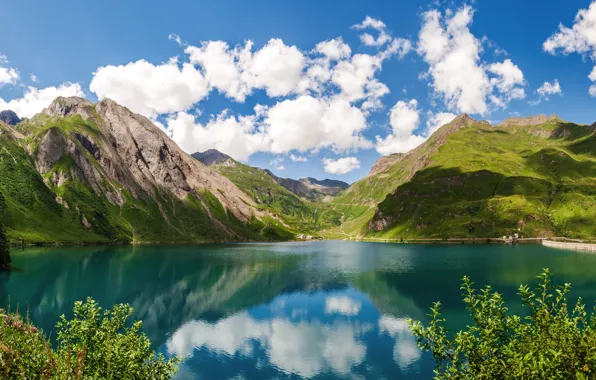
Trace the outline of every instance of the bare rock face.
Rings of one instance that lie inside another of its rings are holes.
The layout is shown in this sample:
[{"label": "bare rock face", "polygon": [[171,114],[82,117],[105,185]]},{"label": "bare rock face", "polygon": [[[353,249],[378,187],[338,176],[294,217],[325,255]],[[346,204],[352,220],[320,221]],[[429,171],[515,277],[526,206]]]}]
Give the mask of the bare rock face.
[{"label": "bare rock face", "polygon": [[543,114],[539,115],[525,117],[509,118],[504,121],[498,125],[498,127],[521,126],[530,126],[543,124],[550,121],[562,121],[557,115],[553,114],[551,116],[547,116]]},{"label": "bare rock face", "polygon": [[134,180],[146,193],[153,194],[155,190],[155,185],[170,191],[182,199],[192,192],[199,194],[205,190],[209,190],[220,202],[223,206],[234,214],[239,220],[248,222],[254,213],[253,200],[240,190],[226,178],[211,170],[184,152],[160,129],[151,123],[146,117],[133,113],[108,98],[96,104],[95,109],[100,118],[99,127],[103,135],[113,137],[112,146],[125,167],[130,171]]},{"label": "bare rock face", "polygon": [[368,175],[371,176],[379,173],[384,171],[388,168],[396,163],[401,161],[405,155],[402,153],[395,153],[388,156],[384,156],[378,159],[373,166],[370,171]]},{"label": "bare rock face", "polygon": [[90,101],[84,98],[76,97],[68,97],[68,98],[60,96],[53,101],[50,105],[41,112],[49,116],[62,117],[78,114],[85,119],[90,118],[91,116],[89,107],[93,105]]}]

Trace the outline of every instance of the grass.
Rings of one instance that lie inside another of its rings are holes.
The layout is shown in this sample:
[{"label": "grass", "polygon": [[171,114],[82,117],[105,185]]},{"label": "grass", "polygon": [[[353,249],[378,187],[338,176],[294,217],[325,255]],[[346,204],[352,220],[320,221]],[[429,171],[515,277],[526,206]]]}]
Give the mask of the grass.
[{"label": "grass", "polygon": [[[459,237],[472,238],[495,237],[517,233],[530,237],[564,236],[582,238],[593,238],[596,234],[596,165],[596,151],[590,144],[595,140],[593,127],[551,121],[541,125],[518,127],[494,127],[478,123],[473,123],[450,134],[439,144],[435,135],[408,157],[378,174],[361,180],[333,202],[337,210],[344,210],[347,222],[342,230],[352,236],[358,234],[375,238],[436,238]],[[414,167],[424,160],[427,164],[418,170]],[[370,217],[371,209],[375,209],[374,216]]]}]

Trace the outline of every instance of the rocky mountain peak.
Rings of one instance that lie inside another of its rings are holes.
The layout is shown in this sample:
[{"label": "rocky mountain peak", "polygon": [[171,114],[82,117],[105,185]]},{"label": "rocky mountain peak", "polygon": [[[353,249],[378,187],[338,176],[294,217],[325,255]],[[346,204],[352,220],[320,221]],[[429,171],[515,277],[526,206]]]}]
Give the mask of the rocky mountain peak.
[{"label": "rocky mountain peak", "polygon": [[550,121],[563,121],[557,115],[553,114],[549,116],[543,114],[539,114],[541,115],[537,115],[525,117],[518,117],[508,118],[498,125],[498,127],[519,126],[531,126],[536,125],[543,124]]},{"label": "rocky mountain peak", "polygon": [[5,110],[0,112],[0,120],[8,125],[14,126],[14,125],[18,124],[21,120],[15,112],[11,110]]},{"label": "rocky mountain peak", "polygon": [[204,164],[204,165],[209,166],[222,163],[233,158],[215,149],[210,149],[203,152],[198,152],[191,154],[191,156]]},{"label": "rocky mountain peak", "polygon": [[89,112],[86,107],[92,107],[93,105],[90,101],[84,98],[78,97],[65,97],[59,96],[46,108],[41,112],[47,115],[54,117],[65,117],[73,115],[78,114],[85,118],[91,117],[90,116]]}]

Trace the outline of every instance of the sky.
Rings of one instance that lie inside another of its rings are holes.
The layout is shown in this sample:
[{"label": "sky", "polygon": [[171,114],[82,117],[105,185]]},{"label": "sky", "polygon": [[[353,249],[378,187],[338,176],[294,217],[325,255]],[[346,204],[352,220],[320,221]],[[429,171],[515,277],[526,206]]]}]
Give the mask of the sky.
[{"label": "sky", "polygon": [[277,176],[331,178],[352,182],[366,176],[375,161],[383,155],[406,152],[423,142],[435,130],[461,113],[496,124],[509,117],[554,113],[566,120],[591,125],[596,119],[596,3],[588,0],[542,1],[529,0],[423,1],[416,0],[368,1],[204,1],[42,1],[3,1],[0,33],[0,109],[11,109],[22,117],[32,117],[58,96],[83,96],[94,102],[108,97],[151,120],[189,153],[215,148],[243,162],[272,170]]}]

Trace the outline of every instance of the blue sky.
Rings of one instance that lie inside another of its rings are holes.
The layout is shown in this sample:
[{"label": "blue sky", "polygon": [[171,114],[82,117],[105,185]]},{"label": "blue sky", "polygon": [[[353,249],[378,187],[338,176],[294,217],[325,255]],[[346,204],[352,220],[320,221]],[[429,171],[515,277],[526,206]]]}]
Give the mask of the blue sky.
[{"label": "blue sky", "polygon": [[[443,120],[465,111],[477,118],[498,122],[513,115],[556,114],[567,120],[590,124],[596,121],[590,89],[596,38],[596,29],[589,21],[596,18],[596,6],[585,0],[556,1],[546,5],[538,1],[372,1],[313,1],[290,2],[262,1],[218,1],[105,1],[92,3],[77,1],[17,1],[3,3],[3,21],[0,25],[0,54],[6,57],[0,63],[0,106],[15,108],[23,117],[38,112],[56,95],[84,95],[94,102],[105,95],[158,122],[188,152],[213,146],[253,165],[270,168],[278,175],[297,178],[306,176],[336,178],[351,182],[364,176],[381,153],[403,152],[425,139],[435,126],[429,119]],[[341,57],[330,58],[314,48],[324,41],[335,41],[335,48],[349,46]],[[307,70],[318,64],[328,77],[314,81]],[[450,48],[435,47],[437,29],[447,37]],[[232,59],[231,71],[221,73],[221,58]],[[226,42],[228,49],[216,51],[216,41]],[[375,41],[364,42],[363,33],[369,33]],[[557,35],[560,23],[569,32]],[[536,92],[540,88],[548,89],[543,97]],[[368,15],[370,23],[361,25]]]}]

